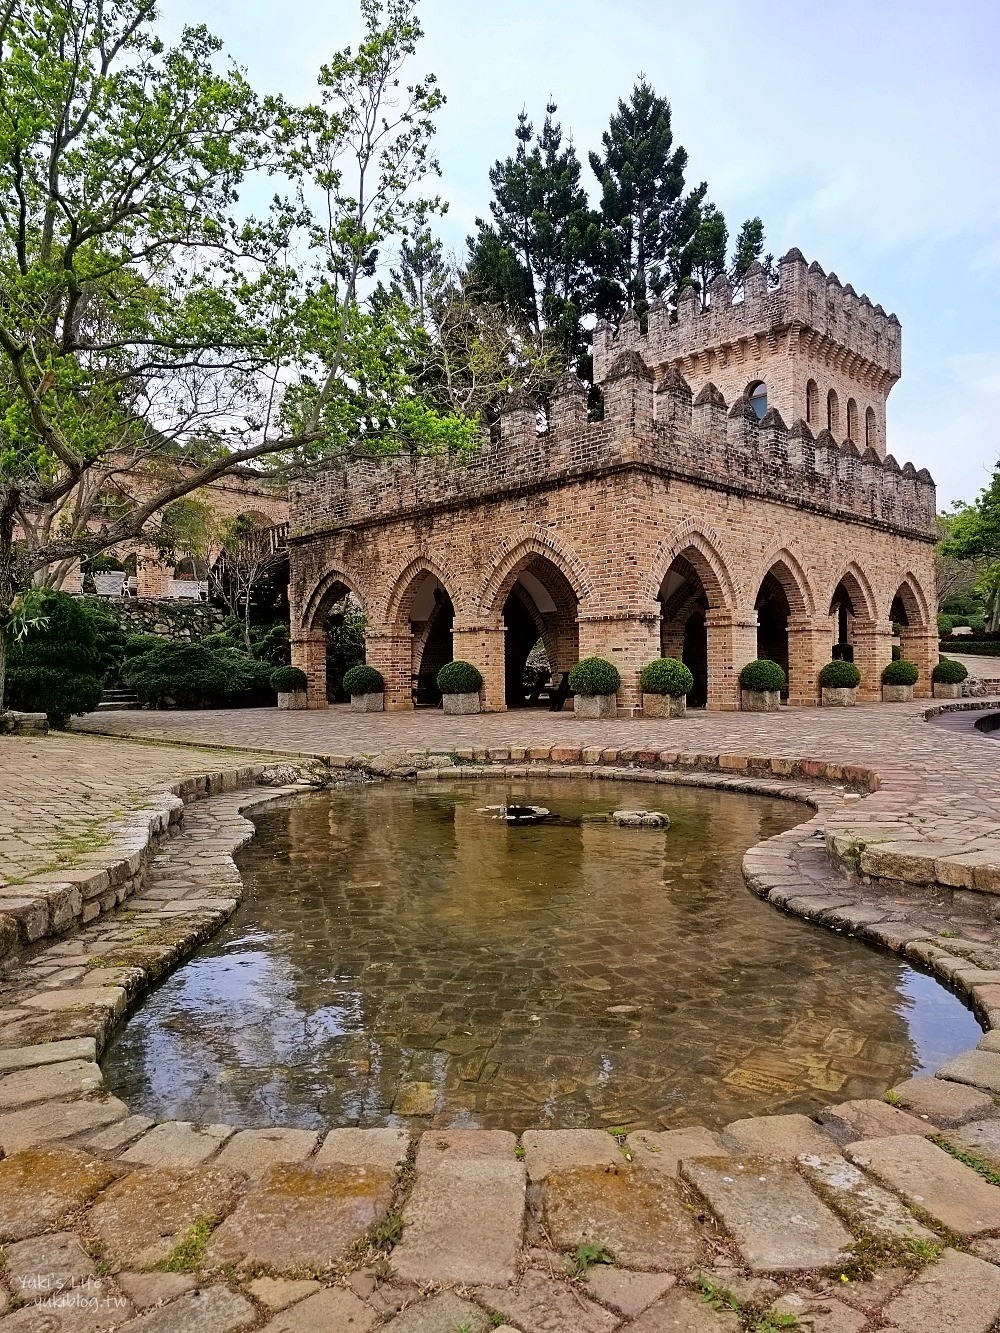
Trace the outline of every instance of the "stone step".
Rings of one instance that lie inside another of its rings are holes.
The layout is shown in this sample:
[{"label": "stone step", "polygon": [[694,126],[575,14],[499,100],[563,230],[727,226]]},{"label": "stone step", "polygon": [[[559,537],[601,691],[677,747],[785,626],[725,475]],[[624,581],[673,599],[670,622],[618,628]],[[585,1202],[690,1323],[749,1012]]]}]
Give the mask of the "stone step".
[{"label": "stone step", "polygon": [[927,1267],[883,1309],[884,1328],[892,1333],[990,1333],[1000,1315],[1000,1271],[993,1265],[968,1254],[946,1249],[939,1261]]},{"label": "stone step", "polygon": [[939,1224],[963,1237],[973,1237],[1000,1229],[1000,1188],[988,1183],[974,1171],[922,1137],[916,1136],[896,1136],[879,1140],[864,1140],[847,1147],[844,1152],[850,1160],[875,1176],[913,1207],[918,1208]]},{"label": "stone step", "polygon": [[943,1128],[952,1127],[996,1113],[997,1109],[993,1099],[984,1092],[956,1083],[925,1076],[916,1076],[897,1085],[891,1090],[899,1105],[913,1114]]},{"label": "stone step", "polygon": [[936,1078],[969,1085],[993,1093],[1000,1093],[1000,1054],[980,1049],[973,1049],[960,1054],[937,1071]]}]

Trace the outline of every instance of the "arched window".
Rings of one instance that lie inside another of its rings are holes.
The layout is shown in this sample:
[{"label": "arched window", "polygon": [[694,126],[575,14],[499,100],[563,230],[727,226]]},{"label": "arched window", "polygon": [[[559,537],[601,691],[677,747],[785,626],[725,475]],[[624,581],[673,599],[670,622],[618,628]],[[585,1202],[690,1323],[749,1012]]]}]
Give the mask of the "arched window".
[{"label": "arched window", "polygon": [[761,420],[767,412],[767,394],[766,385],[761,381],[756,381],[747,386],[746,395],[749,399],[757,419]]},{"label": "arched window", "polygon": [[827,428],[836,438],[839,434],[839,403],[837,395],[832,388],[827,395]]},{"label": "arched window", "polygon": [[876,415],[873,408],[869,407],[866,411],[865,418],[865,443],[866,447],[876,448],[877,432]]},{"label": "arched window", "polygon": [[847,435],[852,441],[857,442],[858,438],[858,410],[856,401],[852,398],[849,398],[847,404]]},{"label": "arched window", "polygon": [[808,424],[815,425],[819,415],[819,396],[818,387],[815,380],[811,379],[807,382],[806,389],[806,420]]}]

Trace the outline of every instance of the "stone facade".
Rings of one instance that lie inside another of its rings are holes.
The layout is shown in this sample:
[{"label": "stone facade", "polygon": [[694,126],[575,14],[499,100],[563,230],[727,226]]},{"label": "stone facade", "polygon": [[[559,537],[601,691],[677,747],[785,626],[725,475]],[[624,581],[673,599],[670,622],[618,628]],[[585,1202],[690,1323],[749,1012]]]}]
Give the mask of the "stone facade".
[{"label": "stone facade", "polygon": [[[770,289],[752,272],[741,305],[724,304],[718,283],[704,313],[683,301],[675,324],[654,308],[645,335],[632,320],[615,334],[598,329],[594,363],[604,400],[604,421],[588,421],[585,387],[569,375],[559,382],[549,404],[547,431],[538,432],[538,405],[517,394],[508,401],[497,437],[465,463],[419,458],[358,462],[291,489],[290,530],[293,661],[307,672],[311,707],[326,705],[325,615],[348,593],[366,612],[368,660],[386,676],[388,708],[409,708],[431,670],[453,656],[474,662],[484,675],[483,707],[495,711],[519,701],[522,669],[539,636],[556,676],[592,653],[613,660],[623,676],[618,709],[630,714],[640,707],[638,671],[660,652],[684,658],[697,678],[690,702],[721,710],[739,707],[738,670],[757,655],[781,661],[789,675],[788,702],[806,706],[818,702],[817,674],[837,645],[862,668],[862,699],[880,698],[880,670],[891,658],[893,624],[901,626],[902,653],[921,669],[916,695],[928,695],[937,651],[933,564],[935,488],[929,473],[884,455],[885,397],[899,373],[899,321],[811,269],[795,250],[780,261],[781,284]],[[850,389],[862,422],[871,408],[882,448],[866,448],[802,420],[810,380],[821,393]],[[765,383],[770,405],[760,420],[746,389]],[[731,388],[725,395],[709,372]]]}]

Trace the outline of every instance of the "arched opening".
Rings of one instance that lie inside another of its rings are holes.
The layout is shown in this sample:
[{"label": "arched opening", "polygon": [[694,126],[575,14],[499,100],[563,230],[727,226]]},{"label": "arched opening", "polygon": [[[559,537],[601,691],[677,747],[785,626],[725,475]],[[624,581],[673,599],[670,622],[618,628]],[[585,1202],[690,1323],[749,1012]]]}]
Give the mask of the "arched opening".
[{"label": "arched opening", "polygon": [[706,580],[695,559],[695,552],[681,553],[674,558],[662,582],[659,595],[661,607],[660,642],[661,655],[681,659],[694,676],[694,686],[688,697],[688,707],[705,707],[708,699],[708,638],[706,617],[712,606]]},{"label": "arched opening", "polygon": [[505,703],[509,709],[545,703],[557,710],[568,697],[568,674],[579,658],[579,598],[566,573],[540,552],[530,552],[504,577],[497,600],[502,599],[502,620],[504,631],[504,659]]},{"label": "arched opening", "polygon": [[322,624],[326,639],[326,697],[328,702],[345,702],[348,697],[342,686],[343,676],[351,666],[364,662],[366,658],[365,639],[365,621],[361,607],[357,600],[341,586],[341,597],[327,603],[328,609],[323,616]]},{"label": "arched opening", "polygon": [[349,667],[365,660],[365,618],[361,603],[347,583],[338,573],[330,571],[314,588],[304,603],[301,614],[292,627],[292,661],[307,673],[310,707],[319,707],[346,699],[342,689],[342,677]]},{"label": "arched opening", "polygon": [[926,607],[926,600],[920,595],[912,578],[907,577],[900,585],[891,602],[889,616],[899,640],[899,656],[904,660],[914,662],[921,674],[918,686],[918,693],[928,693],[930,671],[937,658],[937,644],[936,625],[932,625]]},{"label": "arched opening", "polygon": [[873,408],[870,407],[866,409],[865,418],[865,442],[866,448],[877,448],[877,428],[876,415]]},{"label": "arched opening", "polygon": [[819,393],[817,384],[814,379],[808,379],[806,387],[806,408],[805,417],[807,424],[815,427],[819,417]]},{"label": "arched opening", "polygon": [[831,389],[827,396],[827,429],[833,434],[835,438],[839,437],[840,422],[839,413],[839,401],[835,390]]},{"label": "arched opening", "polygon": [[437,674],[441,667],[453,659],[453,640],[454,606],[447,590],[434,573],[423,571],[414,578],[401,609],[409,623],[412,638],[411,651],[411,675],[414,706],[437,707],[442,700],[436,681]]},{"label": "arched opening", "polygon": [[757,637],[757,656],[776,662],[784,670],[786,677],[786,686],[782,692],[783,699],[787,700],[789,691],[787,681],[791,676],[790,665],[788,624],[792,610],[783,584],[772,570],[766,574],[761,584],[755,603],[758,618]]},{"label": "arched opening", "polygon": [[758,420],[762,420],[767,411],[768,406],[766,385],[763,381],[757,380],[751,382],[746,388],[745,393]]},{"label": "arched opening", "polygon": [[859,428],[858,409],[857,404],[854,398],[849,398],[847,404],[847,437],[857,443]]},{"label": "arched opening", "polygon": [[[870,640],[875,627],[874,612],[870,596],[857,573],[850,568],[840,579],[833,591],[829,605],[831,652],[832,659],[855,662],[865,672],[871,671],[873,646]],[[869,680],[864,680],[863,688],[874,688]]]}]

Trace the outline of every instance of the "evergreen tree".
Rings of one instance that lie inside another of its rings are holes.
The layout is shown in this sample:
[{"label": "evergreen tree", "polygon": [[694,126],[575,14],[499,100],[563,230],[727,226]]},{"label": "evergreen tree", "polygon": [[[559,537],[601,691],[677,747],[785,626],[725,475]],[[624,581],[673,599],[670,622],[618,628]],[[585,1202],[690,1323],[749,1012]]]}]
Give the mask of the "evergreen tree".
[{"label": "evergreen tree", "polygon": [[706,303],[709,284],[718,276],[724,274],[735,289],[741,286],[751,265],[755,262],[760,262],[768,281],[774,277],[773,255],[763,255],[764,243],[763,223],[759,217],[747,220],[742,225],[731,254],[728,258],[728,228],[723,215],[712,202],[701,206],[699,225],[679,267],[683,270],[682,285],[692,285]]},{"label": "evergreen tree", "polygon": [[471,284],[485,301],[498,303],[530,329],[539,345],[547,333],[557,341],[567,361],[580,358],[588,344],[581,320],[595,309],[601,234],[599,217],[590,207],[580,180],[581,166],[572,143],[564,143],[555,104],[548,103],[543,127],[537,135],[525,111],[518,116],[516,154],[496,163],[489,173],[495,197],[491,202],[492,223],[477,217],[477,235],[469,239]]}]

